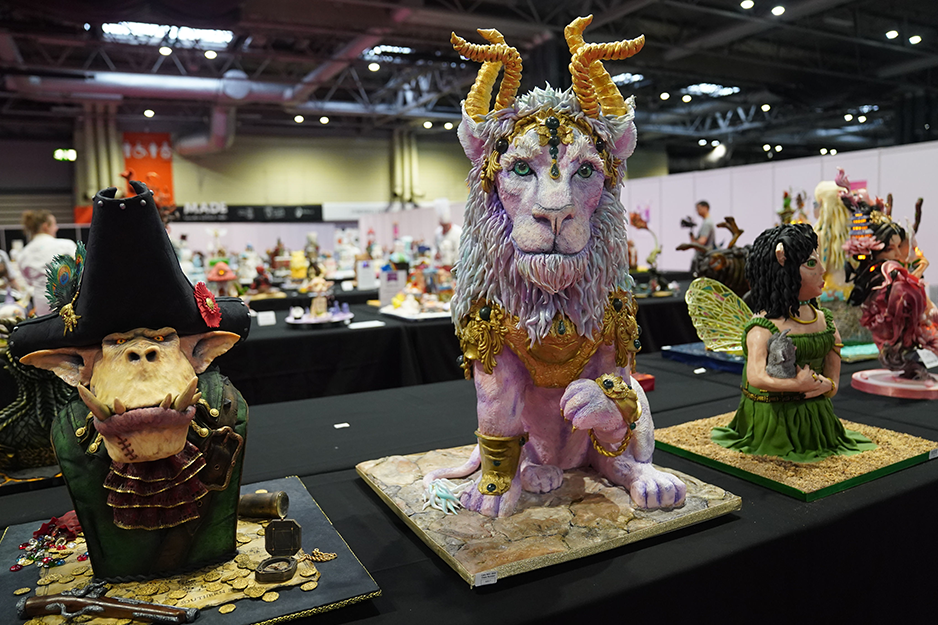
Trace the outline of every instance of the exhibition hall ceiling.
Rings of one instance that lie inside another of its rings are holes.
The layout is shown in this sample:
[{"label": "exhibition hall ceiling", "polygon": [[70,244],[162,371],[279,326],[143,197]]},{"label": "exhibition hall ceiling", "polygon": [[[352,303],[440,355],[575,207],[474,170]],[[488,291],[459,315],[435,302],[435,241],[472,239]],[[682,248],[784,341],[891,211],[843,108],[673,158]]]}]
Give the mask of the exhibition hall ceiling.
[{"label": "exhibition hall ceiling", "polygon": [[667,150],[674,170],[762,161],[935,139],[938,125],[938,11],[935,0],[441,0],[130,0],[99,2],[0,0],[0,60],[4,81],[0,101],[0,137],[69,137],[77,119],[89,111],[113,111],[123,127],[191,133],[204,132],[214,119],[222,119],[233,133],[352,136],[385,134],[404,127],[428,135],[450,133],[459,120],[459,104],[473,82],[479,65],[460,58],[448,44],[452,30],[475,43],[484,43],[476,28],[497,28],[522,55],[522,91],[547,83],[562,88],[570,84],[564,26],[579,15],[594,15],[584,38],[591,43],[646,36],[645,48],[632,59],[604,63],[624,94],[636,96],[636,120],[642,147]]}]

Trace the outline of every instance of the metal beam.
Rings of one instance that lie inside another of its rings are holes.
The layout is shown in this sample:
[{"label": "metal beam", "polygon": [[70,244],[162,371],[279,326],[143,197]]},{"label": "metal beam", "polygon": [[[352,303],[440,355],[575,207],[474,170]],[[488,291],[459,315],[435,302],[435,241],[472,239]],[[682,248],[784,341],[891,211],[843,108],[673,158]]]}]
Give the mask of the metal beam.
[{"label": "metal beam", "polygon": [[[787,7],[783,15],[774,19],[765,19],[753,18],[744,14],[728,13],[732,16],[744,21],[695,38],[685,42],[679,47],[675,48],[664,55],[665,61],[674,61],[692,55],[696,51],[721,46],[776,28],[781,23],[801,19],[846,4],[852,3],[857,0],[804,0],[796,5]],[[668,4],[680,4],[682,8],[693,8],[685,3],[675,3]]]}]

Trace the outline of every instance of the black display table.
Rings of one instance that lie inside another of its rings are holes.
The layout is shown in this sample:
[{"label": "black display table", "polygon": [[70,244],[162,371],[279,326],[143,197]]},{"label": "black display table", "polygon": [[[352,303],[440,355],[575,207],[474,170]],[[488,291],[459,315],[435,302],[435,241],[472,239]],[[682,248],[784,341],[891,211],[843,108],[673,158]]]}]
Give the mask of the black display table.
[{"label": "black display table", "polygon": [[[804,503],[660,451],[655,462],[686,472],[743,497],[743,510],[710,522],[602,554],[504,580],[473,591],[390,511],[353,471],[354,464],[368,459],[471,443],[476,424],[474,388],[469,381],[452,382],[252,407],[244,475],[245,483],[297,474],[383,590],[382,598],[303,621],[310,624],[353,623],[466,623],[719,623],[811,623],[934,621],[933,576],[928,570],[938,554],[931,503],[938,491],[938,463],[929,462],[813,503]],[[657,375],[657,389],[649,395],[658,427],[733,410],[738,402],[738,376],[717,371],[694,375],[691,368],[653,355],[639,355],[639,369]],[[938,415],[934,403],[863,395],[849,387],[849,374],[872,365],[845,365],[834,406],[840,417],[938,440]],[[50,518],[71,508],[64,486],[0,497],[0,526]]]},{"label": "black display table", "polygon": [[[230,377],[251,405],[391,388],[460,379],[464,376],[456,361],[460,353],[452,322],[448,318],[414,322],[406,321],[383,315],[373,306],[351,305],[356,321],[382,320],[386,326],[377,328],[351,329],[344,327],[305,329],[291,328],[285,322],[287,311],[276,311],[277,325],[262,327],[254,321],[249,338],[215,361],[223,372]],[[638,321],[642,328],[642,354],[658,352],[663,345],[698,341],[682,296],[639,299]]]}]

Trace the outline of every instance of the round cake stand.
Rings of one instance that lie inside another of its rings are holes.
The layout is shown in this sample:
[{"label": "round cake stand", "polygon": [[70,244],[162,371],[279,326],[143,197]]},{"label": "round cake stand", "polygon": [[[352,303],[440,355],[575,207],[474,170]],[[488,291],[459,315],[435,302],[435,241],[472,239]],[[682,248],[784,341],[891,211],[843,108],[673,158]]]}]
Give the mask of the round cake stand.
[{"label": "round cake stand", "polygon": [[929,379],[921,380],[911,380],[899,378],[894,371],[883,369],[874,369],[854,373],[851,382],[852,387],[867,393],[885,396],[912,399],[938,399],[938,376],[929,373]]}]

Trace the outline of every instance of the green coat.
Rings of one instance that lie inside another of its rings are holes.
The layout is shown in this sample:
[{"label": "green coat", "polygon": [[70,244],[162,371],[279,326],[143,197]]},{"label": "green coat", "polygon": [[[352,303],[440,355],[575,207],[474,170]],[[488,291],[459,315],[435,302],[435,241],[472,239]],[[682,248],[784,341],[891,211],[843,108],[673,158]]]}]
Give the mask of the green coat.
[{"label": "green coat", "polygon": [[[210,431],[204,438],[191,428],[187,439],[199,448],[208,463],[196,475],[210,491],[199,502],[200,518],[172,528],[156,530],[122,529],[114,524],[112,509],[107,505],[108,491],[103,486],[112,462],[102,443],[93,452],[89,449],[98,436],[88,417],[88,409],[78,398],[65,407],[54,422],[51,433],[56,454],[86,540],[91,563],[97,578],[116,581],[126,578],[162,577],[173,573],[197,568],[233,557],[236,553],[237,509],[248,418],[248,407],[242,396],[214,366],[199,376],[199,390],[208,406],[198,404],[194,423]],[[217,418],[212,416],[210,409],[218,410]],[[226,426],[237,436],[231,435]]]}]

